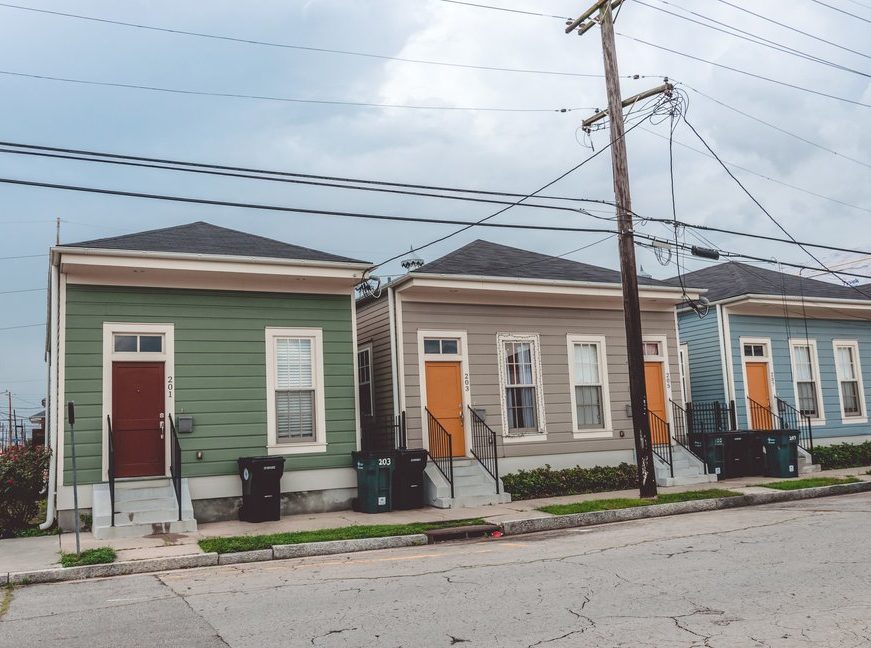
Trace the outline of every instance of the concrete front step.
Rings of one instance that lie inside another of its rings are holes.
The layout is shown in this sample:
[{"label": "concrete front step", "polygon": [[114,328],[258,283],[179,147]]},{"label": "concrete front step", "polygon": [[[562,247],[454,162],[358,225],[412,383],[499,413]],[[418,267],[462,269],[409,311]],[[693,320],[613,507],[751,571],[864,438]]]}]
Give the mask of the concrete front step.
[{"label": "concrete front step", "polygon": [[187,479],[182,479],[182,519],[179,521],[179,508],[174,489],[170,480],[162,479],[139,482],[130,482],[116,483],[114,512],[112,506],[108,483],[94,484],[92,492],[92,532],[97,539],[106,539],[124,537],[139,537],[156,533],[188,533],[196,531],[197,525],[194,515]]},{"label": "concrete front step", "polygon": [[99,527],[94,527],[92,532],[95,538],[100,539],[133,538],[161,534],[188,534],[197,532],[197,523],[195,519],[190,520],[134,524]]}]

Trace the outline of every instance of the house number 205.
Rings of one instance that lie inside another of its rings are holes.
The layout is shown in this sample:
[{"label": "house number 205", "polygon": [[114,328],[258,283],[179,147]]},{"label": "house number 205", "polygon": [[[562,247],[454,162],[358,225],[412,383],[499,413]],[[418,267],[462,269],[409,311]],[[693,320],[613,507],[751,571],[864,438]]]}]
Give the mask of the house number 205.
[{"label": "house number 205", "polygon": [[173,377],[168,375],[167,380],[167,386],[168,398],[172,398],[173,396],[173,388],[174,390]]}]

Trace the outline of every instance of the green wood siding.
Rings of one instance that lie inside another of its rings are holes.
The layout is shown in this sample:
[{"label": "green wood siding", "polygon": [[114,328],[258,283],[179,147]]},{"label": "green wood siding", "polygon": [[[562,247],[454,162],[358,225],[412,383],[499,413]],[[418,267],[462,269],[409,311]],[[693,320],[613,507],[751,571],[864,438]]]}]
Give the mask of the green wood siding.
[{"label": "green wood siding", "polygon": [[[65,399],[77,402],[76,439],[79,484],[101,482],[102,425],[102,322],[173,323],[175,328],[175,413],[194,416],[194,432],[180,435],[185,477],[237,474],[236,458],[266,453],[266,384],[265,327],[323,328],[326,417],[328,449],[326,453],[286,456],[285,470],[350,467],[350,454],[356,447],[351,296],[311,295],[102,287],[68,285],[66,292],[66,338]],[[65,436],[64,484],[72,484],[69,428]],[[195,459],[198,451],[205,453],[202,460]]]}]

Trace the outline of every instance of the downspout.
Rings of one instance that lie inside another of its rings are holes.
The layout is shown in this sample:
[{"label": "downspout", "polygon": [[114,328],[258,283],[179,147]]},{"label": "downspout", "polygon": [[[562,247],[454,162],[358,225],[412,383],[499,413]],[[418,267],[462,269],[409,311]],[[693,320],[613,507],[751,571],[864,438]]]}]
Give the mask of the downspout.
[{"label": "downspout", "polygon": [[394,416],[400,416],[399,390],[396,330],[394,295],[393,287],[388,285],[388,301],[389,331],[391,364],[392,394]]},{"label": "downspout", "polygon": [[49,469],[47,507],[45,521],[38,527],[42,530],[46,530],[51,527],[55,520],[56,512],[57,435],[57,404],[56,400],[59,375],[59,364],[61,360],[58,356],[59,338],[59,324],[58,319],[60,292],[59,287],[59,266],[52,261],[49,294],[49,350],[48,389],[46,397],[46,444],[52,452]]}]

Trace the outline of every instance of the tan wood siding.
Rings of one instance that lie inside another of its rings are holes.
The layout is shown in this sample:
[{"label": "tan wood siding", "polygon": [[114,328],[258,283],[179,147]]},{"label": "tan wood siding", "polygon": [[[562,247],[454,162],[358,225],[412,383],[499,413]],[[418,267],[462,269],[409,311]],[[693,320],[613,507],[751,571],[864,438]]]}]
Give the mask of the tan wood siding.
[{"label": "tan wood siding", "polygon": [[372,348],[373,377],[374,385],[374,414],[379,417],[385,417],[393,414],[393,387],[389,311],[389,304],[386,293],[380,298],[357,305],[357,332],[359,348],[371,344]]},{"label": "tan wood siding", "polygon": [[[417,331],[429,329],[467,332],[471,401],[473,407],[486,409],[486,422],[500,435],[502,430],[497,341],[497,333],[537,333],[540,337],[540,351],[547,440],[503,443],[505,457],[632,449],[634,447],[631,420],[625,412],[630,398],[623,314],[621,310],[576,309],[456,304],[402,301],[402,306],[406,405],[409,445],[421,445],[420,385]],[[606,342],[607,362],[613,437],[601,439],[575,439],[573,435],[567,334],[604,336]],[[672,311],[642,313],[645,335],[666,337],[672,398],[679,399],[679,375],[674,316]]]}]

